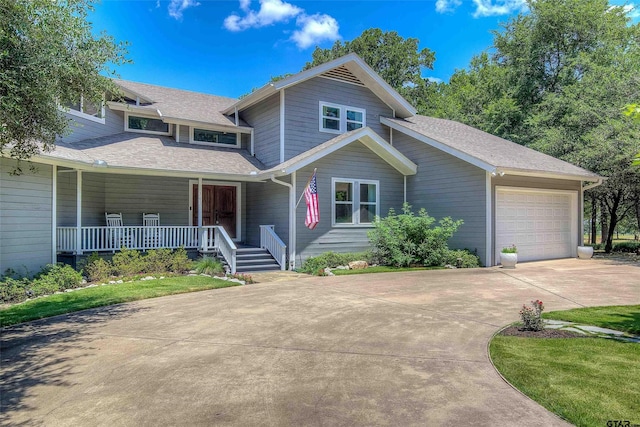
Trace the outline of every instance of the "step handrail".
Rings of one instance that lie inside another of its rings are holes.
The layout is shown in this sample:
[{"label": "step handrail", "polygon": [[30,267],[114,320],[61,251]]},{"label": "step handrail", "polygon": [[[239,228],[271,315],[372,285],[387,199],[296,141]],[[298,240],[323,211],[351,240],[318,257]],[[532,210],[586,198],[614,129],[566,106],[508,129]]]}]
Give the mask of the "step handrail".
[{"label": "step handrail", "polygon": [[281,270],[285,270],[286,266],[286,245],[275,232],[275,225],[260,225],[260,247],[267,250],[279,265]]}]

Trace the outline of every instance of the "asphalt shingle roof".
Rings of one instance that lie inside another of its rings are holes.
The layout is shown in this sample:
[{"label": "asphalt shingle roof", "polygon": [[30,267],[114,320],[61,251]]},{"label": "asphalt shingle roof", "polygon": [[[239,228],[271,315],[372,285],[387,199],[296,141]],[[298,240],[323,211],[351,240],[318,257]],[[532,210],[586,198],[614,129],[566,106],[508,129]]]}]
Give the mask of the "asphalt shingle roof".
[{"label": "asphalt shingle roof", "polygon": [[116,84],[126,90],[131,91],[151,100],[152,104],[140,108],[146,108],[153,112],[160,111],[163,116],[178,119],[197,121],[227,126],[235,126],[235,121],[220,112],[236,103],[236,99],[158,86],[122,80],[113,80]]},{"label": "asphalt shingle roof", "polygon": [[384,118],[390,122],[406,128],[497,168],[516,170],[526,172],[541,172],[545,173],[600,178],[598,175],[574,165],[469,126],[461,123],[449,120],[417,115],[406,119]]},{"label": "asphalt shingle roof", "polygon": [[44,156],[88,163],[92,163],[96,160],[105,160],[110,167],[117,167],[178,172],[194,172],[208,174],[241,175],[249,175],[254,171],[259,171],[265,169],[264,165],[243,149],[212,147],[179,143],[169,137],[139,134],[126,132],[108,136],[71,143],[58,143],[53,151]]}]

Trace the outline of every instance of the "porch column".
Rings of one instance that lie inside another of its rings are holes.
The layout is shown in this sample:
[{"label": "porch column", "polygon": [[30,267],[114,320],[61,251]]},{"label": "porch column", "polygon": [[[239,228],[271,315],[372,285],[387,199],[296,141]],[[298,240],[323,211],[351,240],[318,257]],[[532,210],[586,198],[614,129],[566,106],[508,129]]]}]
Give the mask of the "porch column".
[{"label": "porch column", "polygon": [[57,165],[53,165],[52,168],[52,212],[51,216],[52,220],[52,262],[54,265],[57,261]]},{"label": "porch column", "polygon": [[80,255],[83,253],[82,248],[82,236],[81,232],[82,222],[82,171],[77,169],[77,186],[76,209],[76,254]]},{"label": "porch column", "polygon": [[296,266],[295,262],[296,252],[296,234],[297,228],[296,219],[297,221],[296,215],[297,177],[297,173],[295,170],[291,175],[291,182],[292,186],[289,191],[290,191],[290,203],[289,234],[289,267],[290,271],[294,270]]},{"label": "porch column", "polygon": [[203,193],[202,185],[203,187],[203,182],[202,177],[198,178],[198,224],[197,222],[198,227],[202,227],[202,191]]}]

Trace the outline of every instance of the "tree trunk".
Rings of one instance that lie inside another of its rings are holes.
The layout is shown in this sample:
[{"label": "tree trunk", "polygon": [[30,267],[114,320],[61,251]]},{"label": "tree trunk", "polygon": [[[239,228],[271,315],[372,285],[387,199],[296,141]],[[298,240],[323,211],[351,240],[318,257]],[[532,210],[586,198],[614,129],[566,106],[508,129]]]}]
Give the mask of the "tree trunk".
[{"label": "tree trunk", "polygon": [[[591,217],[590,244],[596,244],[597,234],[597,200],[595,194],[591,194],[591,206],[592,208]],[[639,225],[640,223],[640,216],[639,217]],[[640,215],[640,211],[639,214]]]},{"label": "tree trunk", "polygon": [[601,199],[601,212],[600,216],[601,236],[601,241],[600,239],[601,244],[603,244],[608,240],[608,236],[607,231],[608,233],[607,211],[604,199]]},{"label": "tree trunk", "polygon": [[618,219],[618,208],[622,197],[623,191],[616,191],[614,194],[614,198],[612,207],[610,212],[609,225],[605,248],[605,252],[610,253],[612,249],[612,242],[615,229],[617,225]]}]

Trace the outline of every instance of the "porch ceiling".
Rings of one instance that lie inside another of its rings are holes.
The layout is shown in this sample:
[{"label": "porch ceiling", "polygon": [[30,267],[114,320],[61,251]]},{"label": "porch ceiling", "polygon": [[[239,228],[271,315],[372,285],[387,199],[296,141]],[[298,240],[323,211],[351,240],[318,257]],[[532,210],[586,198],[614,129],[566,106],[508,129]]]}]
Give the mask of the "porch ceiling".
[{"label": "porch ceiling", "polygon": [[72,143],[59,143],[52,152],[43,154],[38,157],[74,163],[83,163],[90,167],[97,160],[105,161],[109,167],[105,171],[112,169],[124,169],[133,173],[146,171],[171,174],[184,173],[190,176],[197,175],[221,175],[250,177],[252,172],[264,170],[265,166],[253,157],[245,150],[229,148],[211,147],[179,143],[167,137],[129,133],[121,133],[115,135]]}]

